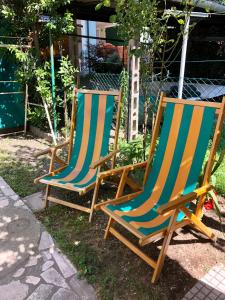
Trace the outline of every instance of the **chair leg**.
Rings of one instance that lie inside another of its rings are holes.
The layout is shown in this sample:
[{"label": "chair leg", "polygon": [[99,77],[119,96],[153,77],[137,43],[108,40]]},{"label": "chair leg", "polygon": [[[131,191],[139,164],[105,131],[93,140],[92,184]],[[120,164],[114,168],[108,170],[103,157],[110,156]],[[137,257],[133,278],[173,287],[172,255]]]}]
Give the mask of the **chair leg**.
[{"label": "chair leg", "polygon": [[183,212],[192,223],[194,226],[196,228],[201,232],[206,235],[209,239],[214,240],[215,238],[215,234],[205,225],[202,222],[198,217],[189,211],[186,207],[182,207],[181,209]]},{"label": "chair leg", "polygon": [[177,210],[176,210],[173,215],[171,219],[170,223],[168,227],[167,232],[164,238],[162,247],[157,262],[156,267],[153,273],[153,275],[151,281],[152,283],[156,283],[158,279],[162,269],[166,255],[167,250],[171,240],[173,234],[174,228],[176,224],[176,219],[179,211]]},{"label": "chair leg", "polygon": [[46,190],[44,201],[44,208],[48,208],[49,204],[48,197],[50,193],[51,187],[50,185],[47,185]]},{"label": "chair leg", "polygon": [[116,195],[115,199],[116,198],[118,198],[122,196],[123,194],[124,189],[126,184],[126,180],[128,175],[128,172],[125,168],[124,170],[121,177],[118,188]]},{"label": "chair leg", "polygon": [[94,208],[98,195],[99,188],[100,186],[100,182],[101,182],[99,178],[96,183],[96,186],[95,187],[93,196],[91,206],[89,220],[90,224],[92,219],[92,218],[94,210]]},{"label": "chair leg", "polygon": [[114,221],[114,219],[110,217],[109,216],[109,220],[105,231],[104,238],[105,239],[107,239],[109,234],[109,230],[112,225]]}]

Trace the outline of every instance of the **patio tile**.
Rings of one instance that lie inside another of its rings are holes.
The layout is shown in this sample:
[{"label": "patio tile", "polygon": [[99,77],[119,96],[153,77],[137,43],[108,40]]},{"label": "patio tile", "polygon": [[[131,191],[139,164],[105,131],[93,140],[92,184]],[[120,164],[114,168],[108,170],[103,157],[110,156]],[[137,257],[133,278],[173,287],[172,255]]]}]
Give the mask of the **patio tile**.
[{"label": "patio tile", "polygon": [[216,265],[200,280],[196,283],[192,289],[188,292],[182,300],[186,300],[188,299],[192,300],[196,299],[215,300],[213,299],[220,300],[225,300],[225,267],[221,265]]},{"label": "patio tile", "polygon": [[[1,226],[1,232],[5,228],[5,233],[1,235],[0,243],[4,240],[3,245],[7,247],[7,251],[0,251],[0,299],[3,300],[61,300],[76,300],[80,299],[85,300],[96,300],[94,288],[84,280],[80,280],[76,275],[77,271],[65,255],[64,256],[55,245],[54,241],[50,235],[42,227],[23,200],[19,198],[9,186],[4,181],[0,176],[0,208],[0,218],[3,217],[4,221],[4,228]],[[4,264],[7,260],[13,265],[9,267]],[[8,253],[9,257],[1,257],[4,253]],[[13,207],[16,203],[20,207]]]}]

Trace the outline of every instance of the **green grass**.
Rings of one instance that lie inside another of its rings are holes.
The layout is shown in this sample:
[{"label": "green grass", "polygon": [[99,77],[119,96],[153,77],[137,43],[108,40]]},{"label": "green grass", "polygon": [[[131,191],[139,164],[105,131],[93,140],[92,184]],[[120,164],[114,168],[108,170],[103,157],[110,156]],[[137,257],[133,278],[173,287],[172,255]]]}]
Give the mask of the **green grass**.
[{"label": "green grass", "polygon": [[[10,186],[19,196],[24,197],[36,192],[40,190],[40,185],[34,185],[34,179],[42,174],[43,174],[44,164],[46,164],[46,160],[37,160],[35,164],[31,159],[24,157],[21,158],[16,152],[12,152],[9,150],[4,150],[0,149],[0,174],[4,179]],[[32,157],[32,153],[30,156]]]},{"label": "green grass", "polygon": [[14,157],[13,157],[7,153],[3,152],[0,152],[0,174],[4,179],[10,186],[19,196],[24,197],[31,194],[36,192],[38,190],[37,186],[35,186],[33,182],[33,178],[35,178],[36,173],[37,173],[35,168],[30,165],[30,164],[22,162]]}]

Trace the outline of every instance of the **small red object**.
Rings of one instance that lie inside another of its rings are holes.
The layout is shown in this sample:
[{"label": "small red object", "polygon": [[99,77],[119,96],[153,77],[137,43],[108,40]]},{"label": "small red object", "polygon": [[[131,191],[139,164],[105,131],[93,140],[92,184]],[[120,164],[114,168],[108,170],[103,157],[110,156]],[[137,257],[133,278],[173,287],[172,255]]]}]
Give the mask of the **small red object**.
[{"label": "small red object", "polygon": [[214,209],[213,200],[214,199],[210,198],[206,200],[204,204],[204,208],[207,210],[213,210]]}]

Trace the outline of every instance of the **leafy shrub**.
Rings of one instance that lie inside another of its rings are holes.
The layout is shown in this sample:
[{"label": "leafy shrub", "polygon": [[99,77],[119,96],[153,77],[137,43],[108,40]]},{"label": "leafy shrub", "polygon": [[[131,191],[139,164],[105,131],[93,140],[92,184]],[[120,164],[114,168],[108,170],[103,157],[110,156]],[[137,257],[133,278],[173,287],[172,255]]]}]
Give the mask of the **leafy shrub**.
[{"label": "leafy shrub", "polygon": [[[118,163],[122,166],[123,165],[132,164],[136,163],[141,162],[144,160],[143,151],[143,136],[141,135],[139,135],[135,140],[128,142],[124,139],[119,139],[119,147],[120,151],[118,159]],[[146,151],[145,155],[147,156],[150,142],[151,139],[149,135],[148,136],[146,140],[147,144]]]},{"label": "leafy shrub", "polygon": [[45,131],[48,130],[48,126],[46,117],[44,111],[44,109],[40,107],[35,107],[28,111],[28,118],[29,124],[30,124],[41,129]]}]

